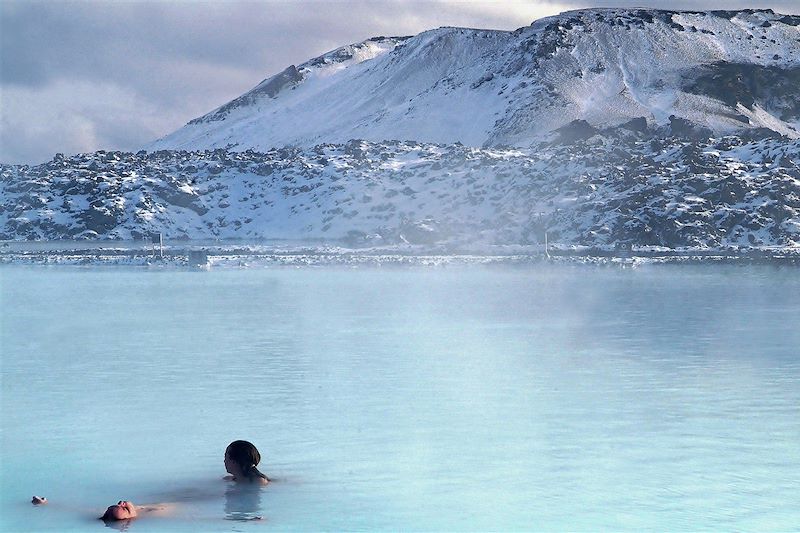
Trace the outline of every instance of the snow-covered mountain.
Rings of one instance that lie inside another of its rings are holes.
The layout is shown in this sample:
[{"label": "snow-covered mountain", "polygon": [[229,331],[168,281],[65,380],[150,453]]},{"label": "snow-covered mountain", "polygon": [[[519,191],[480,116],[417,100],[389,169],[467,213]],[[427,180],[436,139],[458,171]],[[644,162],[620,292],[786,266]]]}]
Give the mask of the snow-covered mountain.
[{"label": "snow-covered mountain", "polygon": [[380,37],[336,50],[271,77],[247,93],[198,119],[139,153],[101,152],[64,157],[36,166],[0,165],[0,239],[140,238],[154,231],[174,239],[310,239],[359,245],[428,244],[537,244],[547,235],[552,243],[593,246],[644,245],[703,248],[777,246],[800,249],[800,18],[763,10],[684,12],[635,9],[589,9],[547,18],[514,32],[443,28],[408,37]]},{"label": "snow-covered mountain", "polygon": [[676,137],[662,138],[618,127],[581,140],[522,149],[479,148],[411,142],[383,142],[351,141],[345,144],[327,144],[308,149],[282,148],[263,153],[216,151],[102,152],[57,158],[41,166],[0,166],[0,239],[139,238],[158,231],[173,239],[255,239],[268,238],[337,240],[352,245],[412,243],[423,244],[540,244],[546,231],[552,243],[600,246],[624,244],[703,248],[769,246],[800,247],[800,140],[773,137],[745,139],[741,135],[696,141]]},{"label": "snow-covered mountain", "polygon": [[254,89],[150,145],[148,149],[205,149],[222,148],[266,150],[282,146],[310,147],[320,143],[344,143],[354,138],[379,142],[394,139],[441,143],[460,142],[470,146],[530,146],[533,140],[577,120],[597,128],[615,126],[635,119],[671,135],[706,128],[719,135],[762,126],[794,139],[800,134],[800,17],[777,14],[769,10],[682,12],[647,9],[587,9],[545,18],[512,32],[444,27],[411,37],[377,38],[341,48],[297,66],[292,66],[260,83]]}]

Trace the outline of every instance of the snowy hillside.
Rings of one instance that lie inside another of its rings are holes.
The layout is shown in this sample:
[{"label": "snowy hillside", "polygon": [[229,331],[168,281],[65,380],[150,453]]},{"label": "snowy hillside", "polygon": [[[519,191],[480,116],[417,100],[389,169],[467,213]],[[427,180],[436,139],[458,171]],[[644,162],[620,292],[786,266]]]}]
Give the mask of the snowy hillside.
[{"label": "snowy hillside", "polygon": [[800,134],[800,17],[776,14],[769,10],[683,12],[637,9],[587,9],[545,18],[512,32],[440,27],[409,38],[377,38],[338,49],[270,77],[248,92],[147,147],[151,149],[205,149],[222,148],[266,150],[287,145],[310,147],[320,143],[344,143],[354,138],[380,142],[393,139],[486,146],[507,145],[526,147],[536,138],[579,119],[594,127],[608,127],[643,118],[650,128],[663,128],[667,134],[681,134],[687,125],[709,129],[718,135],[762,126],[794,139]]},{"label": "snowy hillside", "polygon": [[627,9],[592,9],[565,13],[512,32],[442,28],[410,37],[379,37],[333,51],[264,80],[251,91],[198,119],[139,153],[101,152],[56,158],[40,166],[0,166],[0,239],[141,238],[154,231],[173,239],[310,239],[356,246],[415,244],[525,245],[541,243],[545,235],[558,244],[610,247],[625,245],[708,248],[777,246],[798,249],[800,236],[800,17],[779,15],[771,11],[681,12]]},{"label": "snowy hillside", "polygon": [[321,239],[355,245],[410,243],[441,243],[528,244],[541,242],[546,231],[552,243],[604,246],[623,244],[710,248],[729,246],[800,246],[800,139],[726,137],[702,141],[659,137],[619,128],[581,140],[522,149],[489,149],[408,142],[326,144],[308,149],[276,149],[265,153],[222,151],[165,151],[139,154],[108,152],[60,157],[40,166],[1,166],[0,171],[0,239],[139,238],[154,231],[176,239],[241,238]]}]

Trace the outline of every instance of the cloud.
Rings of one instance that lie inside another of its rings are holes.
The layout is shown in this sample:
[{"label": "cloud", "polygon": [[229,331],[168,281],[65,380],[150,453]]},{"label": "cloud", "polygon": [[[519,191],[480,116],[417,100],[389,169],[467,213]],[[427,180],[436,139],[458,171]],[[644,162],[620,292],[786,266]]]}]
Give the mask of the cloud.
[{"label": "cloud", "polygon": [[557,11],[552,3],[548,9],[534,8],[527,2],[490,3],[485,6],[469,2],[362,2],[288,2],[136,3],[3,3],[1,47],[3,84],[34,86],[62,77],[110,80],[143,86],[142,77],[169,74],[155,69],[169,69],[181,61],[220,66],[229,69],[257,69],[265,75],[333,48],[379,34],[411,34],[440,25],[484,26],[511,29],[530,22],[535,15],[551,14]]},{"label": "cloud", "polygon": [[[443,25],[480,26],[511,29],[558,10],[554,3],[542,8],[523,2],[490,3],[484,8],[473,2],[430,1],[426,2],[247,2],[161,3],[13,2],[0,3],[0,65],[2,96],[4,141],[0,147],[0,160],[5,162],[36,161],[50,156],[53,152],[98,149],[133,149],[236,97],[271,74],[342,45],[379,35],[406,35]],[[150,125],[141,120],[143,108],[152,109]],[[111,113],[120,120],[117,133],[107,119]],[[127,118],[121,107],[124,101],[130,105]],[[125,96],[115,101],[110,96],[123,92]],[[52,121],[55,113],[62,115],[62,121]],[[43,124],[54,124],[51,132]]]},{"label": "cloud", "polygon": [[[25,1],[6,0],[0,1],[0,104],[2,108],[0,162],[25,162],[45,160],[55,152],[101,149],[134,149],[175,129],[248,90],[268,76],[337,47],[378,35],[409,35],[443,25],[504,29],[516,29],[544,16],[579,7],[611,5],[663,5],[655,1],[544,1],[362,0],[344,1],[76,2]],[[792,0],[759,3],[783,12],[798,12],[800,7]],[[708,0],[701,5],[709,8],[742,7],[752,2]],[[699,1],[673,1],[674,7],[701,9]]]},{"label": "cloud", "polygon": [[153,138],[161,128],[168,127],[177,117],[165,115],[165,110],[151,104],[126,88],[115,85],[80,81],[60,80],[54,83],[35,88],[9,87],[3,89],[2,124],[0,131],[0,144],[4,153],[3,162],[26,162],[33,163],[45,161],[58,152],[69,153],[92,151],[102,148],[138,146]]}]

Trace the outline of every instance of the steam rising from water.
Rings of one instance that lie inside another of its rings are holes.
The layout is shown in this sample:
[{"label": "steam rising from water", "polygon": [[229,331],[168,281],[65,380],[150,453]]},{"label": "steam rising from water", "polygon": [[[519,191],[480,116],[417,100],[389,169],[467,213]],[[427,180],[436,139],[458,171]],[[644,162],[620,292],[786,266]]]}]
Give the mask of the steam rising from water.
[{"label": "steam rising from water", "polygon": [[791,500],[800,470],[798,451],[800,390],[798,278],[794,269],[709,267],[645,268],[629,271],[595,268],[537,269],[287,269],[202,272],[162,272],[7,268],[2,271],[3,405],[2,519],[4,527],[62,530],[86,529],[73,512],[54,507],[38,514],[16,503],[41,492],[67,509],[102,506],[110,496],[142,500],[194,489],[204,494],[184,501],[177,517],[157,524],[163,530],[219,530],[234,510],[222,481],[222,450],[234,438],[249,438],[262,450],[264,472],[277,478],[244,513],[261,513],[272,526],[284,529],[521,529],[660,529],[788,529],[800,519]]}]

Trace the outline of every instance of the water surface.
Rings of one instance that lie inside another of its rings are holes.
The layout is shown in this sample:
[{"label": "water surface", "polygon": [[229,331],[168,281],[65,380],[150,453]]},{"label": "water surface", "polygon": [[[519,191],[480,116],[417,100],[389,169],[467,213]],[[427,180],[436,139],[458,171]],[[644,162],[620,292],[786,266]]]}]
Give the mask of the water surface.
[{"label": "water surface", "polygon": [[[209,271],[24,267],[0,268],[2,442],[0,528],[10,531],[100,531],[105,525],[93,518],[117,500],[177,502],[174,517],[141,519],[126,525],[130,531],[366,530],[790,530],[800,526],[800,298],[800,270],[767,267],[663,266],[628,270],[567,266],[559,268],[313,268]],[[246,490],[222,481],[224,446],[238,437],[253,441],[262,450],[264,471],[277,481],[262,490]],[[52,504],[38,509],[28,503],[32,494],[46,495]]]}]

